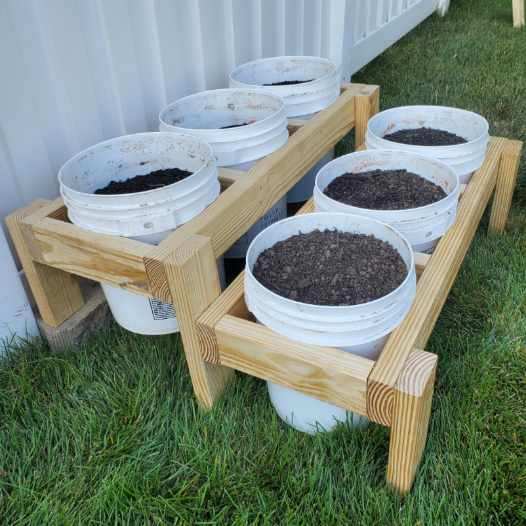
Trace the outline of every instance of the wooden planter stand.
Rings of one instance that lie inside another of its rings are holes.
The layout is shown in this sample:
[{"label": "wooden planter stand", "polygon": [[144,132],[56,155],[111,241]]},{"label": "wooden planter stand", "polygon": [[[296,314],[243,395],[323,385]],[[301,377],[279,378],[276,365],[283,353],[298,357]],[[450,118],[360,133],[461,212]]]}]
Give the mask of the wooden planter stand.
[{"label": "wooden planter stand", "polygon": [[[368,118],[379,110],[379,87],[351,84],[344,86],[337,101],[308,122],[290,121],[291,136],[286,146],[259,162],[246,175],[223,169],[221,176],[225,189],[219,198],[198,217],[177,229],[157,247],[128,239],[92,233],[68,223],[63,201],[39,201],[11,215],[7,223],[42,317],[51,326],[58,327],[82,306],[83,302],[76,275],[112,285],[175,304],[187,361],[197,399],[206,408],[211,408],[236,370],[289,387],[356,412],[391,429],[387,481],[402,494],[410,489],[425,445],[437,362],[437,356],[423,350],[465,256],[490,197],[494,196],[489,229],[499,232],[503,230],[507,219],[518,168],[521,142],[493,137],[484,164],[467,185],[460,201],[456,223],[441,240],[432,256],[417,254],[419,277],[415,302],[406,319],[392,334],[378,359],[374,361],[339,350],[295,343],[252,321],[244,302],[242,274],[222,294],[215,261],[261,217],[331,148],[355,127],[356,144],[362,144]],[[311,212],[314,206],[309,201],[299,213]]]}]

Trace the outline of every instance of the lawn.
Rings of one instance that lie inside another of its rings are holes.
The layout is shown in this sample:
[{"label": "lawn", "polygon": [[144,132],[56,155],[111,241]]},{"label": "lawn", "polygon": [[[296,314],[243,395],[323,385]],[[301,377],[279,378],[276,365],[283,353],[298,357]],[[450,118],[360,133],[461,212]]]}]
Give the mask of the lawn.
[{"label": "lawn", "polygon": [[[6,525],[133,524],[200,524],[505,525],[526,524],[526,164],[522,163],[522,180],[516,193],[508,232],[503,236],[488,236],[482,226],[427,347],[439,355],[439,370],[428,444],[413,491],[404,499],[395,495],[384,485],[388,430],[374,424],[359,432],[342,427],[330,435],[306,436],[284,426],[271,408],[263,382],[240,374],[215,410],[205,414],[196,406],[178,337],[141,338],[113,326],[78,349],[52,355],[41,341],[13,350],[0,368],[0,521]],[[492,133],[526,140],[526,32],[512,29],[510,0],[455,0],[445,20],[434,16],[354,77],[355,81],[382,85],[382,107],[419,103],[459,106],[482,113],[490,120]]]}]

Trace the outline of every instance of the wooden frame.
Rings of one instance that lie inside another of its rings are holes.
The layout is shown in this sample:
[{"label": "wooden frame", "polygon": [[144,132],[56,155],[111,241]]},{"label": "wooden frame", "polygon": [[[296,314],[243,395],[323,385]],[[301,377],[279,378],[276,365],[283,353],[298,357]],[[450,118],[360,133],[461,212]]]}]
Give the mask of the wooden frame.
[{"label": "wooden frame", "polygon": [[[185,354],[197,399],[203,407],[211,408],[236,370],[278,383],[357,412],[391,429],[387,477],[390,484],[402,493],[410,490],[426,440],[437,360],[435,355],[423,351],[474,235],[486,205],[494,193],[490,230],[500,232],[505,227],[517,174],[522,143],[501,138],[492,138],[485,162],[464,189],[455,224],[439,243],[433,255],[416,254],[417,270],[420,277],[415,302],[407,318],[392,334],[378,359],[373,361],[332,348],[325,348],[293,342],[256,323],[251,318],[244,302],[243,273],[222,293],[215,261],[261,217],[331,148],[354,128],[357,145],[363,143],[367,121],[379,109],[379,87],[348,83],[335,103],[307,122],[289,121],[291,136],[286,146],[260,161],[245,176],[231,170],[222,170],[221,179],[224,189],[220,197],[199,216],[176,230],[157,247],[128,239],[92,233],[68,223],[62,200],[36,202],[8,217],[7,224],[42,317],[49,325],[58,326],[83,304],[75,276],[85,277],[174,303],[181,331]],[[298,213],[313,212],[312,199]]]},{"label": "wooden frame", "polygon": [[516,28],[520,28],[524,27],[525,23],[525,0],[512,0],[513,18],[513,26]]}]

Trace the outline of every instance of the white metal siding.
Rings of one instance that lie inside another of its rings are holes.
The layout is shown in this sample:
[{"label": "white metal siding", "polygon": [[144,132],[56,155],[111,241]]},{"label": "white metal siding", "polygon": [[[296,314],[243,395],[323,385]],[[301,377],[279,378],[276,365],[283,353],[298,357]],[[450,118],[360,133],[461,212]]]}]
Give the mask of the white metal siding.
[{"label": "white metal siding", "polygon": [[[158,110],[168,102],[195,91],[226,86],[228,73],[234,65],[259,57],[286,54],[322,55],[342,64],[347,76],[361,67],[431,12],[438,0],[1,0],[0,5],[0,64],[3,72],[0,87],[0,170],[2,185],[0,212],[1,216],[37,197],[54,197],[57,193],[56,174],[62,163],[81,149],[107,138],[123,134],[156,129]],[[402,17],[411,11],[414,15]]]},{"label": "white metal siding", "polygon": [[[56,175],[63,162],[82,149],[102,140],[123,134],[157,129],[157,113],[167,103],[192,92],[226,86],[229,71],[236,65],[260,57],[278,55],[320,55],[340,63],[347,78],[419,23],[435,9],[438,0],[0,0],[0,70],[0,217],[38,197],[55,198],[58,190]],[[14,332],[35,334],[36,326],[4,237],[0,237],[0,259],[4,265],[0,286],[7,294],[0,317],[0,336],[4,337]]]}]

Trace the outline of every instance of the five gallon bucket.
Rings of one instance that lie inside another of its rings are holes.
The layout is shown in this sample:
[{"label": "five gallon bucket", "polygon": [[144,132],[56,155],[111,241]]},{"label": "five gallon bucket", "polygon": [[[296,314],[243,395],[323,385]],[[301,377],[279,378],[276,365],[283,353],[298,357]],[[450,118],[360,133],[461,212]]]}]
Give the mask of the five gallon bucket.
[{"label": "five gallon bucket", "polygon": [[[389,224],[406,237],[416,251],[427,252],[432,251],[438,241],[454,223],[460,192],[460,185],[458,177],[452,169],[442,162],[423,156],[400,151],[384,150],[368,150],[345,155],[327,164],[317,175],[314,192],[315,210],[323,212],[341,212],[366,216]],[[401,168],[414,173],[440,186],[448,196],[443,199],[425,206],[400,210],[378,210],[366,209],[342,203],[325,195],[324,191],[333,180],[346,173],[359,173],[374,170],[400,170]]]},{"label": "five gallon bucket", "polygon": [[[92,232],[128,237],[152,244],[157,244],[173,230],[196,216],[218,197],[220,189],[216,164],[211,148],[205,143],[190,135],[154,132],[122,136],[95,145],[81,152],[64,164],[59,173],[60,190],[68,210],[68,216],[73,223]],[[103,289],[114,317],[119,324],[130,331],[149,335],[170,333],[179,330],[173,306],[111,285],[103,284]],[[190,176],[176,183],[148,191],[128,194],[108,195],[93,194],[96,190],[105,186],[111,181],[122,181],[138,175],[144,175],[153,171],[177,167],[192,172]]]},{"label": "five gallon bucket", "polygon": [[[245,281],[245,298],[248,308],[259,322],[281,335],[302,343],[334,347],[372,359],[376,359],[388,336],[403,320],[410,308],[416,294],[416,276],[412,249],[408,241],[391,226],[366,217],[339,213],[315,213],[286,219],[272,225],[254,239],[247,251]],[[266,249],[300,232],[304,233],[335,228],[342,231],[371,235],[390,244],[399,252],[407,267],[408,273],[402,284],[388,295],[368,303],[351,306],[323,306],[301,303],[279,296],[259,283],[253,275],[252,270],[259,255]],[[267,382],[271,401],[280,417],[300,431],[314,432],[320,426],[329,431],[337,422],[348,420],[348,411],[285,387]],[[364,422],[355,415],[354,422]]]},{"label": "five gallon bucket", "polygon": [[[285,144],[288,139],[287,121],[284,102],[277,96],[252,89],[220,89],[201,92],[178,100],[162,110],[159,116],[161,131],[171,131],[189,133],[200,138],[210,144],[217,161],[217,165],[245,171],[250,169],[256,161],[270,154]],[[252,239],[268,225],[286,216],[286,201],[284,197],[262,218],[224,255],[228,258],[243,258]]]},{"label": "five gallon bucket", "polygon": [[[480,168],[484,160],[489,140],[489,126],[487,120],[475,113],[461,109],[436,106],[407,106],[390,109],[377,114],[369,120],[366,136],[366,145],[368,149],[387,149],[419,154],[431,157],[448,164],[458,175],[461,183],[467,184],[474,171]],[[403,144],[384,139],[384,136],[400,130],[420,128],[422,127],[433,128],[450,132],[464,138],[468,142],[455,145],[441,146],[420,146]]]},{"label": "five gallon bucket", "polygon": [[[283,56],[256,60],[239,66],[230,74],[230,87],[257,87],[282,98],[285,103],[286,114],[290,118],[308,119],[318,112],[326,108],[336,101],[340,93],[341,77],[340,69],[327,59],[308,56]],[[288,192],[287,199],[290,204],[305,201],[312,196],[314,181],[317,171],[335,156],[333,150],[321,160]],[[296,83],[276,85],[271,84],[300,81]]]}]

